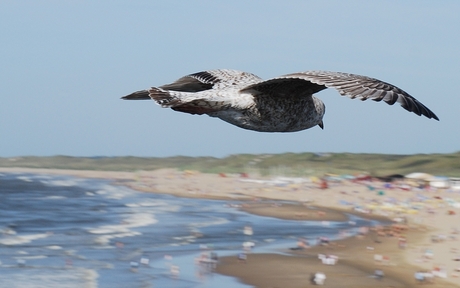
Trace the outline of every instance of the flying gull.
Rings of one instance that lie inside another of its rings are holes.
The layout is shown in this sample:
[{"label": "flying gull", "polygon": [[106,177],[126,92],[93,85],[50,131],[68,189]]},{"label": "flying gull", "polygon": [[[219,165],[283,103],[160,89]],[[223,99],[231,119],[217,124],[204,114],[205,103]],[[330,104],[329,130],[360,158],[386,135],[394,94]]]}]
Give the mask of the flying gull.
[{"label": "flying gull", "polygon": [[335,88],[342,96],[346,96],[352,99],[383,101],[390,105],[399,102],[403,108],[418,115],[439,120],[433,112],[412,96],[394,85],[369,77],[346,73],[322,71],[309,71],[289,74],[267,80],[262,79],[252,73],[226,69],[199,72],[185,76],[170,84],[138,91],[123,97],[121,99],[134,100],[152,99],[163,108],[170,108],[174,110],[191,114],[206,114],[220,119],[241,128],[263,132],[293,132],[311,128],[317,125],[323,128],[323,117],[326,110],[323,101],[312,95],[327,88]]}]

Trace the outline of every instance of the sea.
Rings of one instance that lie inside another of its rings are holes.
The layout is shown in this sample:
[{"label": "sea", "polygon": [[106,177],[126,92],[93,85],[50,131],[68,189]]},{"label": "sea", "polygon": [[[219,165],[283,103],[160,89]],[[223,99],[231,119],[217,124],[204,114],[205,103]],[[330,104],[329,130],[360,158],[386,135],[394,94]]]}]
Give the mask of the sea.
[{"label": "sea", "polygon": [[349,220],[344,222],[283,220],[249,214],[238,209],[242,202],[199,199],[181,198],[165,194],[139,192],[109,180],[79,178],[70,176],[45,175],[22,173],[2,173],[0,177],[0,287],[173,287],[177,288],[208,287],[232,288],[250,287],[231,277],[215,274],[213,261],[201,261],[227,256],[235,256],[250,249],[250,253],[272,252],[281,253],[295,246],[298,238],[305,238],[311,245],[320,237],[327,237],[332,240],[340,237],[339,231],[348,231],[349,235],[357,232],[360,226],[376,225],[375,222],[350,215]]}]

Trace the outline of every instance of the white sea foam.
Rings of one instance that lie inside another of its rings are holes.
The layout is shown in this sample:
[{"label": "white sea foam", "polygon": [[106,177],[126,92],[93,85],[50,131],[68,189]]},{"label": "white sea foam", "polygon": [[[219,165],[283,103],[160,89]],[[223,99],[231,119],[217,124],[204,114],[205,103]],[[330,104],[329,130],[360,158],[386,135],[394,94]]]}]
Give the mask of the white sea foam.
[{"label": "white sea foam", "polygon": [[76,186],[81,182],[79,179],[69,179],[61,180],[55,179],[52,179],[48,180],[40,180],[40,182],[46,185],[51,186],[67,187]]},{"label": "white sea foam", "polygon": [[29,243],[34,240],[45,238],[49,236],[49,234],[45,233],[40,234],[21,235],[15,236],[4,237],[0,239],[0,244],[7,245],[19,245],[27,243]]},{"label": "white sea foam", "polygon": [[116,200],[122,199],[127,196],[131,196],[134,192],[131,190],[121,186],[118,186],[104,185],[100,190],[96,191],[97,194],[106,196],[109,199],[118,199]]},{"label": "white sea foam", "polygon": [[131,208],[139,207],[141,205],[134,203],[128,203],[124,205]]},{"label": "white sea foam", "polygon": [[123,220],[121,224],[115,225],[104,225],[97,228],[87,230],[91,233],[98,234],[128,232],[130,228],[142,227],[154,224],[158,222],[158,220],[154,218],[154,215],[147,213],[139,213],[129,216]]},{"label": "white sea foam", "polygon": [[176,240],[184,242],[194,242],[196,241],[196,237],[194,236],[183,236],[181,237],[173,237],[174,240]]},{"label": "white sea foam", "polygon": [[28,260],[41,259],[48,258],[48,256],[42,255],[36,255],[32,256],[18,256],[14,257],[15,259],[22,260]]},{"label": "white sea foam", "polygon": [[71,249],[67,250],[66,250],[63,252],[67,255],[72,256],[76,255],[77,250]]},{"label": "white sea foam", "polygon": [[36,179],[51,179],[56,176],[46,175],[39,174],[35,174],[32,176]]},{"label": "white sea foam", "polygon": [[213,220],[209,221],[203,222],[190,223],[189,225],[196,228],[197,227],[201,228],[204,227],[210,226],[219,225],[225,224],[229,222],[227,219],[218,217],[213,217]]},{"label": "white sea foam", "polygon": [[54,195],[52,196],[47,196],[43,198],[48,199],[57,200],[61,199],[65,199],[68,197],[62,196]]},{"label": "white sea foam", "polygon": [[30,288],[53,287],[80,288],[78,287],[92,288],[97,288],[97,282],[98,274],[95,270],[78,267],[68,270],[64,269],[56,270],[50,270],[45,267],[45,268],[36,267],[36,268],[29,270],[25,274],[23,269],[13,270],[4,275],[0,275],[0,279],[1,287],[25,287]]},{"label": "white sea foam", "polygon": [[52,245],[44,247],[51,250],[58,250],[62,249],[62,247],[57,245]]},{"label": "white sea foam", "polygon": [[156,208],[151,210],[151,211],[158,212],[176,212],[180,210],[182,206],[176,205],[170,205],[169,203],[162,201],[150,200],[137,203],[129,203],[125,204],[126,207],[135,208],[143,207],[150,208]]},{"label": "white sea foam", "polygon": [[[112,234],[100,236],[95,238],[95,243],[102,245],[108,245],[112,239],[128,237],[138,236],[142,234],[143,233],[133,231],[129,231],[131,232],[119,233]],[[112,248],[114,247],[109,247]]]},{"label": "white sea foam", "polygon": [[86,260],[88,258],[83,255],[77,253],[78,251],[74,249],[71,249],[67,250],[63,250],[63,253],[68,256],[72,256],[70,257],[78,259],[82,260]]},{"label": "white sea foam", "polygon": [[2,228],[4,229],[0,229],[0,233],[6,235],[16,235],[17,233],[17,232],[10,228]]},{"label": "white sea foam", "polygon": [[155,224],[159,221],[153,217],[154,215],[147,213],[138,213],[128,217],[123,220],[121,224],[115,225],[105,225],[95,228],[88,229],[88,232],[94,234],[106,234],[100,236],[95,239],[95,242],[101,244],[108,244],[111,239],[115,238],[119,238],[137,236],[142,234],[136,231],[132,231],[131,229]]},{"label": "white sea foam", "polygon": [[108,192],[104,190],[100,190],[96,191],[96,194],[100,195],[104,195],[108,194]]},{"label": "white sea foam", "polygon": [[168,205],[167,203],[163,201],[153,200],[146,200],[144,201],[139,203],[140,206],[149,207],[162,207]]},{"label": "white sea foam", "polygon": [[17,179],[27,182],[31,182],[33,181],[31,177],[23,176],[18,176]]}]

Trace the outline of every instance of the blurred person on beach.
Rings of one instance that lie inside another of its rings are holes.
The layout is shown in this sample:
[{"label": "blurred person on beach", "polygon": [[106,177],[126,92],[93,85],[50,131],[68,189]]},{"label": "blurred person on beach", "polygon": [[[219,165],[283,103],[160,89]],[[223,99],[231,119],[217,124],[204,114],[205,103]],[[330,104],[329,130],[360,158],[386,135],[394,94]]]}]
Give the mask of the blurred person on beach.
[{"label": "blurred person on beach", "polygon": [[315,285],[324,285],[325,279],[326,279],[326,275],[325,274],[321,272],[318,272],[314,274],[314,278],[313,281]]},{"label": "blurred person on beach", "polygon": [[240,263],[246,263],[247,261],[247,254],[244,252],[242,252],[238,254],[238,259]]},{"label": "blurred person on beach", "polygon": [[170,269],[171,277],[175,279],[179,278],[180,271],[180,267],[176,265],[171,265]]},{"label": "blurred person on beach", "polygon": [[418,271],[416,272],[415,272],[414,276],[417,283],[422,284],[424,281],[424,273],[420,272],[422,271]]},{"label": "blurred person on beach", "polygon": [[379,269],[376,269],[374,273],[375,278],[380,281],[383,280],[384,274],[383,270]]}]

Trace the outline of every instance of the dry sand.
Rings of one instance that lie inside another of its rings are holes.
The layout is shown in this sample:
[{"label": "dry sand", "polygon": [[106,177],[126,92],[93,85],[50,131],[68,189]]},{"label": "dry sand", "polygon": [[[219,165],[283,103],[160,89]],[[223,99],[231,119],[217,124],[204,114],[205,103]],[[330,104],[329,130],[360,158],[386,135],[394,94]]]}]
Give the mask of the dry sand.
[{"label": "dry sand", "polygon": [[[460,274],[455,270],[460,268],[460,262],[453,260],[460,257],[460,247],[457,234],[460,230],[460,210],[449,205],[453,201],[460,201],[459,193],[441,190],[433,191],[386,189],[379,183],[370,182],[362,183],[343,182],[335,184],[324,190],[319,189],[316,184],[301,182],[284,185],[276,185],[268,179],[259,178],[255,179],[242,178],[237,175],[220,175],[178,171],[173,169],[133,172],[115,172],[6,168],[0,168],[0,172],[22,172],[71,175],[80,177],[113,179],[122,184],[141,191],[172,194],[182,197],[191,197],[248,200],[242,209],[255,214],[288,219],[328,221],[326,220],[343,219],[343,211],[352,212],[351,206],[372,207],[372,217],[399,218],[406,218],[408,230],[403,231],[402,235],[407,238],[407,245],[405,249],[398,248],[398,236],[379,236],[377,244],[374,231],[361,238],[355,237],[340,241],[326,247],[318,246],[298,252],[293,256],[277,254],[250,254],[247,264],[238,263],[236,256],[222,259],[218,269],[219,273],[237,277],[246,283],[260,287],[304,287],[309,285],[310,272],[324,271],[327,277],[325,287],[408,287],[415,286],[414,273],[418,270],[431,271],[438,268],[446,274],[447,278],[436,278],[431,287],[460,287]],[[338,255],[340,260],[333,266],[323,265],[317,258],[318,253]],[[386,276],[381,282],[369,277],[377,267],[382,269]],[[260,199],[289,200],[299,204],[274,205],[269,201],[260,202]],[[389,260],[384,263],[373,261],[376,254],[385,256]],[[417,200],[418,194],[427,197],[424,201]],[[378,191],[384,191],[385,195],[379,195]],[[434,236],[440,239],[432,242]],[[416,204],[417,210],[411,209]],[[350,202],[354,205],[343,205]],[[425,254],[429,250],[433,254]],[[394,202],[388,203],[389,198]]]}]

